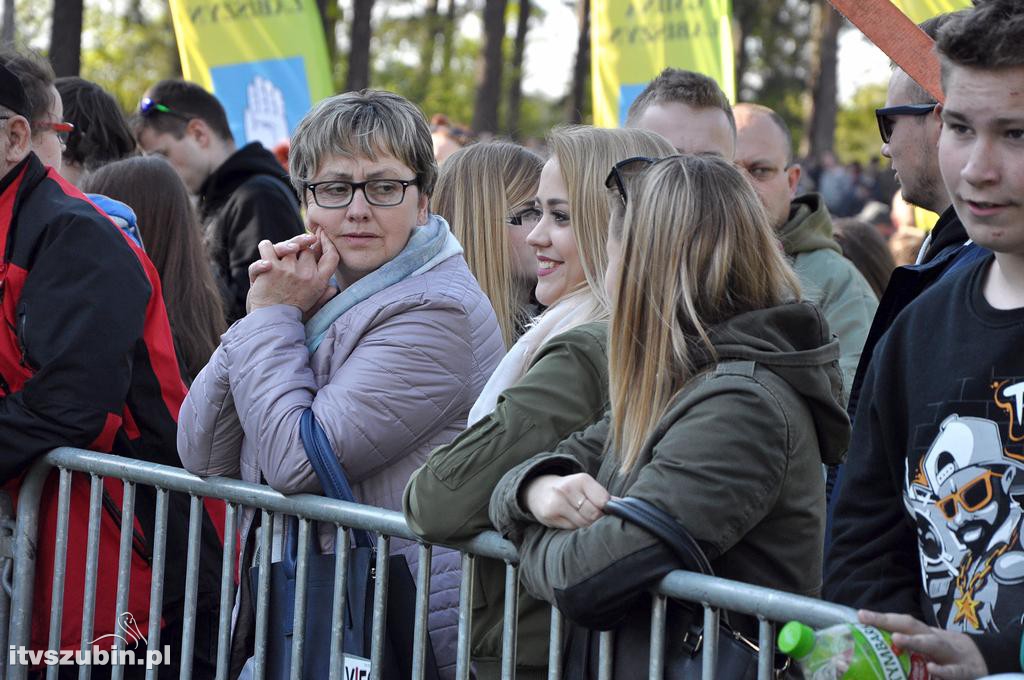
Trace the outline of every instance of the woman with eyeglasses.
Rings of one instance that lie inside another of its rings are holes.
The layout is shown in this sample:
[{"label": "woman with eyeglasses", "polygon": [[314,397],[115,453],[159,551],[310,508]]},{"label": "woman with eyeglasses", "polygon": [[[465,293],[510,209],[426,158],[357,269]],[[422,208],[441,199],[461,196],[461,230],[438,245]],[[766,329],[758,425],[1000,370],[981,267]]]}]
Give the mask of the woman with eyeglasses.
[{"label": "woman with eyeglasses", "polygon": [[[405,515],[412,530],[431,542],[457,542],[492,528],[486,511],[494,486],[507,470],[540,452],[550,450],[565,437],[600,418],[608,406],[606,345],[608,309],[603,286],[609,203],[603,180],[612,162],[633,156],[670,154],[673,150],[667,141],[652,132],[635,129],[612,130],[589,127],[556,128],[547,139],[552,155],[541,172],[534,208],[520,218],[533,227],[526,240],[535,252],[538,281],[535,297],[548,308],[504,357],[469,415],[471,427],[450,444],[436,450],[411,479],[404,496]],[[500,677],[505,574],[503,563],[478,558],[473,613],[472,652],[479,679]],[[523,596],[519,601],[517,678],[546,678],[550,613],[548,605]]]},{"label": "woman with eyeglasses", "polygon": [[[433,448],[451,441],[465,427],[468,411],[504,352],[494,312],[461,256],[462,249],[443,219],[427,213],[437,173],[427,121],[419,109],[397,94],[370,90],[341,94],[324,100],[305,116],[291,139],[290,172],[303,200],[308,235],[275,246],[266,240],[258,245],[262,258],[250,267],[249,313],[229,328],[206,368],[199,374],[181,410],[177,445],[186,468],[200,475],[225,475],[268,484],[282,493],[322,493],[299,436],[299,418],[309,408],[324,431],[360,503],[398,510],[406,481]],[[458,553],[437,548],[433,553],[429,629],[442,678],[454,674],[459,574]],[[320,525],[320,547],[333,553],[334,526]],[[416,547],[396,539],[394,549],[405,554],[415,574]],[[247,510],[241,535],[246,536],[254,514]],[[242,601],[248,598],[243,578]]]},{"label": "woman with eyeglasses", "polygon": [[467,263],[494,307],[506,347],[513,344],[539,310],[531,297],[537,282],[536,259],[526,237],[532,227],[533,201],[544,161],[534,153],[518,145],[507,142],[482,142],[463,148],[450,155],[441,167],[432,201],[432,210],[446,220],[464,249]]},{"label": "woman with eyeglasses", "polygon": [[[621,198],[610,220],[606,285],[612,308],[609,336],[610,413],[597,423],[508,472],[493,493],[489,514],[500,531],[519,544],[521,577],[527,591],[554,604],[577,625],[569,634],[565,678],[596,678],[597,629],[615,629],[613,678],[633,677],[647,666],[651,622],[648,589],[679,563],[670,549],[651,533],[602,512],[610,497],[636,497],[657,506],[689,532],[705,552],[718,576],[810,596],[820,591],[825,502],[821,463],[838,463],[846,449],[850,426],[843,407],[837,348],[818,309],[799,300],[799,285],[779,246],[756,194],[734,166],[716,156],[673,156],[660,161],[635,160],[615,170],[608,183]],[[669,609],[667,678],[681,651],[677,612]],[[756,623],[732,617],[740,631],[757,637]]]}]

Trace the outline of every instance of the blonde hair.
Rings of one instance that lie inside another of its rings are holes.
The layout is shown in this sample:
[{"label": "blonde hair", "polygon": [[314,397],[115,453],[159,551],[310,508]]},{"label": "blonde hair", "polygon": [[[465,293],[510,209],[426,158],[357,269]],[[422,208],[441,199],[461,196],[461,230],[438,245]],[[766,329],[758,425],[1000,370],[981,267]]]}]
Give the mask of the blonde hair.
[{"label": "blonde hair", "polygon": [[456,151],[442,164],[432,201],[432,209],[449,222],[453,233],[463,246],[467,264],[494,308],[506,347],[511,346],[527,320],[527,313],[517,298],[518,288],[507,231],[506,221],[511,209],[535,197],[543,161],[538,155],[518,145],[506,142],[477,143]]},{"label": "blonde hair", "polygon": [[674,149],[661,135],[642,129],[607,129],[588,126],[565,126],[556,128],[549,134],[547,142],[553,157],[557,158],[562,178],[567,190],[571,222],[586,282],[570,294],[587,296],[592,309],[583,322],[607,318],[609,306],[604,283],[607,260],[606,244],[610,214],[608,196],[604,183],[613,165],[619,161],[638,156],[661,157],[675,153]]},{"label": "blonde hair", "polygon": [[800,295],[798,280],[783,255],[763,207],[753,189],[736,168],[718,156],[679,156],[657,163],[627,183],[628,200],[625,210],[617,209],[611,227],[612,235],[620,244],[622,257],[612,314],[609,347],[609,369],[612,433],[609,441],[626,473],[635,466],[644,444],[676,394],[715,353],[708,329],[743,312],[775,306]]}]

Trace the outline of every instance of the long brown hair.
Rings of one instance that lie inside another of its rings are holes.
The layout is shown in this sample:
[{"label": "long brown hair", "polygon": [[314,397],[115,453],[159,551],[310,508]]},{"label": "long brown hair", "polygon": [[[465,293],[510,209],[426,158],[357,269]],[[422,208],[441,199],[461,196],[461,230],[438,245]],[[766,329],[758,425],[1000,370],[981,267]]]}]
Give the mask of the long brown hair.
[{"label": "long brown hair", "polygon": [[86,177],[83,188],[85,192],[101,194],[129,205],[136,215],[147,253],[159,273],[176,351],[183,376],[189,383],[207,363],[225,329],[222,303],[201,242],[200,228],[185,186],[168,162],[161,158],[149,156],[126,159],[105,165]]},{"label": "long brown hair", "polygon": [[441,167],[432,200],[432,209],[449,223],[453,233],[463,246],[467,263],[495,310],[506,347],[510,347],[518,337],[517,328],[523,327],[528,319],[518,294],[522,286],[515,275],[511,248],[508,242],[506,219],[511,210],[535,196],[544,161],[534,153],[518,145],[506,142],[486,142],[468,146],[453,153]]},{"label": "long brown hair", "polygon": [[698,354],[715,356],[709,333],[711,327],[743,312],[775,306],[800,295],[798,280],[783,256],[764,209],[749,183],[732,164],[717,156],[686,156],[667,158],[644,171],[630,183],[626,210],[617,209],[610,222],[610,233],[621,249],[621,264],[613,294],[609,347],[609,374],[612,421],[611,447],[626,473],[636,464],[645,443],[674,397],[699,370]]}]

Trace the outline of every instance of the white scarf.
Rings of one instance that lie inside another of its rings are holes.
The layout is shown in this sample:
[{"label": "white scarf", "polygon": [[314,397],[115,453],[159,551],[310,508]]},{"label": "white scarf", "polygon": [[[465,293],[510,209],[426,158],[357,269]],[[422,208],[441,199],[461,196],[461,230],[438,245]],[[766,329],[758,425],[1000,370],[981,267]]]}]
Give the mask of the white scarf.
[{"label": "white scarf", "polygon": [[537,317],[527,332],[521,336],[497,366],[470,411],[467,426],[471,426],[493,412],[496,407],[498,398],[504,390],[516,384],[525,374],[538,350],[550,339],[575,327],[594,320],[599,316],[600,304],[587,289],[565,297]]}]

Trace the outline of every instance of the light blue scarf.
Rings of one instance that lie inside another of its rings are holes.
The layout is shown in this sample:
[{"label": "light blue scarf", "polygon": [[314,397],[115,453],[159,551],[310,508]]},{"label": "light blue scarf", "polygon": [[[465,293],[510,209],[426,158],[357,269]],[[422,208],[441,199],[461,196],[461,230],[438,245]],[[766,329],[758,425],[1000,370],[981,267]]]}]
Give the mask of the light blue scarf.
[{"label": "light blue scarf", "polygon": [[398,255],[375,270],[357,281],[326,303],[305,325],[306,344],[311,354],[316,351],[330,326],[343,314],[357,304],[367,299],[376,293],[409,277],[423,273],[448,258],[462,253],[463,249],[452,233],[446,221],[438,215],[431,215],[427,224],[413,229],[409,242]]}]

